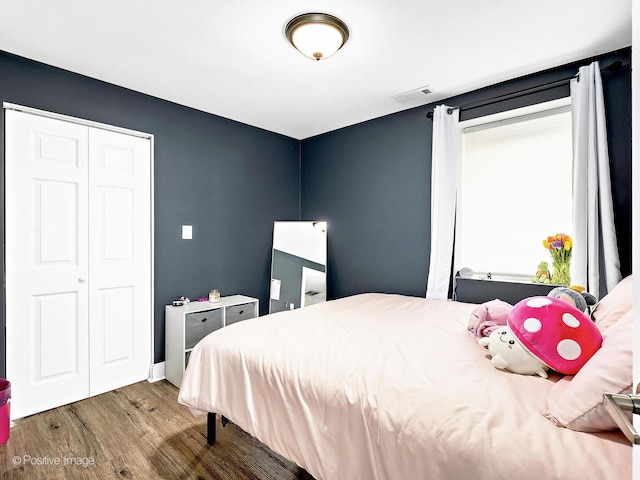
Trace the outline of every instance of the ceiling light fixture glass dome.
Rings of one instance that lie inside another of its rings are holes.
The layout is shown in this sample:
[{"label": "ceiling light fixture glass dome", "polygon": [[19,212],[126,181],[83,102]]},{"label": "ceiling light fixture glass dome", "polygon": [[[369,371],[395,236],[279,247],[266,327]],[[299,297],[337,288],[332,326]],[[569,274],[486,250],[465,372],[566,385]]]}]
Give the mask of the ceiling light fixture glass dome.
[{"label": "ceiling light fixture glass dome", "polygon": [[309,58],[317,60],[323,60],[329,58],[334,54],[345,44],[349,37],[349,30],[345,23],[335,16],[323,13],[306,13],[295,17],[288,22],[285,28],[285,35],[292,45],[304,55]]}]

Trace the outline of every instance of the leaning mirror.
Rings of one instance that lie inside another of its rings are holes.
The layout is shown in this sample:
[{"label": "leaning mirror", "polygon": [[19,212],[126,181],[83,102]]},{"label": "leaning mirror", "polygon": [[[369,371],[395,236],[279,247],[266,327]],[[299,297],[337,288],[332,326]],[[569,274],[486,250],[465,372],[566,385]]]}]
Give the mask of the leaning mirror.
[{"label": "leaning mirror", "polygon": [[269,313],[298,308],[326,301],[326,271],[327,251],[326,222],[311,222],[277,221],[274,225],[272,259]]}]

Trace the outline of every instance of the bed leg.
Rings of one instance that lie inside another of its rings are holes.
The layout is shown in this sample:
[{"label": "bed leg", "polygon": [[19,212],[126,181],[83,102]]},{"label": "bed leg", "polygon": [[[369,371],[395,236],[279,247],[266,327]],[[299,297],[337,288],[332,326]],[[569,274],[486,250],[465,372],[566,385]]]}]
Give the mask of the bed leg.
[{"label": "bed leg", "polygon": [[227,425],[229,421],[225,416],[221,416],[221,423],[223,427],[227,427],[225,426]]},{"label": "bed leg", "polygon": [[216,414],[208,412],[207,415],[207,443],[212,446],[216,441]]}]

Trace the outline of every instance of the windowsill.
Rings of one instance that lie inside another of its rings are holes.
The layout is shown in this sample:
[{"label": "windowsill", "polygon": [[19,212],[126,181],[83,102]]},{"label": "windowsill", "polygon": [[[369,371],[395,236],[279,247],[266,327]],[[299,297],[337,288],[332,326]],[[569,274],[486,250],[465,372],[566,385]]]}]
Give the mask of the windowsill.
[{"label": "windowsill", "polygon": [[458,276],[455,277],[454,289],[454,299],[463,302],[480,304],[495,299],[500,299],[514,305],[524,298],[535,296],[545,296],[558,285],[539,283],[535,283],[531,281],[531,277],[525,276],[492,274],[490,279],[486,274],[474,274],[466,277]]},{"label": "windowsill", "polygon": [[526,284],[556,286],[563,286],[551,283],[547,284],[546,283],[534,282],[531,280],[532,276],[501,274],[489,274],[475,273],[470,276],[465,276],[457,275],[455,279],[462,279],[495,282],[517,283]]}]

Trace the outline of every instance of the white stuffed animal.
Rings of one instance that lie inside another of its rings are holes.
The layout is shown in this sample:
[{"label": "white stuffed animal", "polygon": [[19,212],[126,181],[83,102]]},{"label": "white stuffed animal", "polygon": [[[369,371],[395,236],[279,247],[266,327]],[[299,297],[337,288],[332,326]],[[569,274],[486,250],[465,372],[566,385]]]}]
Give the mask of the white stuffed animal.
[{"label": "white stuffed animal", "polygon": [[548,378],[546,371],[548,367],[526,350],[508,326],[503,326],[492,332],[490,336],[480,338],[478,342],[480,346],[487,346],[492,357],[491,362],[496,368],[504,370],[508,369],[510,372],[526,375],[532,375],[536,374],[544,378]]}]

